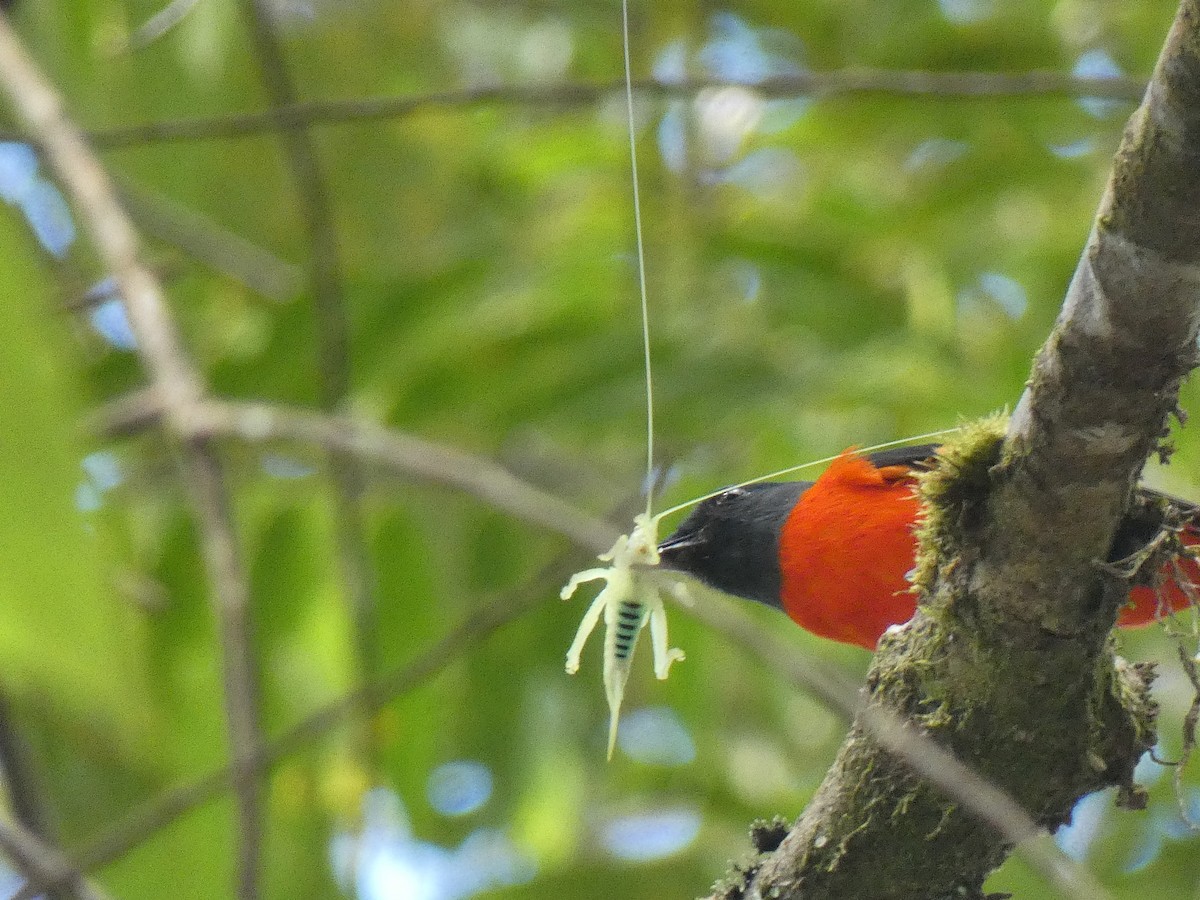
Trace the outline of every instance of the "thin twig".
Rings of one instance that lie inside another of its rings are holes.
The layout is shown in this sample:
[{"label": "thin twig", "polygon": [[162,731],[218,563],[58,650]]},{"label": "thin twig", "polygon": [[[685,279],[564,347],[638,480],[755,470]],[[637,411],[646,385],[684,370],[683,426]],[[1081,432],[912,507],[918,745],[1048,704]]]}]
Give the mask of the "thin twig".
[{"label": "thin twig", "polygon": [[298,292],[302,275],[299,268],[193,211],[179,206],[166,198],[152,194],[142,187],[123,182],[119,184],[120,199],[130,217],[142,233],[177,248],[190,257],[218,272],[235,280],[257,294],[275,301],[288,300]]},{"label": "thin twig", "polygon": [[330,411],[341,403],[349,387],[349,331],[344,306],[337,235],[327,181],[311,141],[303,128],[289,126],[281,111],[297,104],[297,97],[280,44],[271,23],[271,10],[265,0],[242,0],[241,4],[248,20],[271,108],[267,114],[278,118],[281,125],[278,135],[298,189],[301,206],[301,218],[307,230],[311,254],[312,278],[317,317],[317,338],[322,407]]},{"label": "thin twig", "polygon": [[[53,820],[53,813],[38,773],[31,758],[28,746],[17,725],[11,704],[5,691],[0,690],[0,776],[3,780],[9,808],[16,823],[33,837],[38,839],[49,848],[57,843]],[[50,900],[78,900],[82,895],[69,883],[50,894]]]},{"label": "thin twig", "polygon": [[[565,536],[578,545],[598,553],[608,550],[617,534],[611,525],[524,481],[490,460],[400,431],[390,429],[354,417],[332,415],[274,404],[208,400],[192,407],[188,427],[193,433],[216,437],[229,437],[253,443],[293,441],[351,455],[357,460],[405,478],[417,479],[462,490],[514,517]],[[162,412],[161,403],[153,391],[143,390],[111,402],[92,417],[91,428],[108,436],[130,434],[156,421]]]},{"label": "thin twig", "polygon": [[[484,105],[554,106],[559,107],[589,105],[624,88],[622,82],[539,85],[504,85],[431,92],[423,95],[345,100],[308,101],[268,111],[161,121],[90,130],[89,135],[97,147],[111,149],[163,142],[239,138],[283,129],[402,118],[418,113]],[[1085,78],[1043,70],[1025,73],[936,72],[849,69],[771,77],[760,81],[736,82],[711,77],[676,81],[636,80],[633,89],[645,95],[687,98],[706,88],[748,87],[768,99],[869,94],[960,99],[1055,96],[1109,99],[1136,103],[1145,91],[1145,80],[1131,77]]]},{"label": "thin twig", "polygon": [[164,35],[184,18],[196,5],[199,0],[173,0],[138,27],[129,40],[130,47],[136,50],[143,48]]},{"label": "thin twig", "polygon": [[80,872],[61,852],[45,843],[38,835],[17,822],[0,822],[0,849],[21,871],[28,880],[54,888],[64,888],[80,900],[100,900],[99,896],[84,880]]},{"label": "thin twig", "polygon": [[259,692],[254,654],[248,583],[238,551],[235,526],[216,451],[206,438],[191,438],[183,444],[185,471],[184,481],[199,516],[199,524],[208,580],[217,606],[223,662],[224,696],[238,814],[238,858],[237,895],[240,900],[257,900],[264,810],[260,782],[252,762],[263,740],[259,709]]},{"label": "thin twig", "polygon": [[1179,642],[1177,649],[1182,668],[1193,691],[1193,697],[1183,721],[1182,730],[1182,746],[1179,760],[1174,764],[1173,785],[1181,819],[1193,830],[1200,829],[1200,824],[1194,818],[1188,802],[1189,796],[1185,791],[1183,783],[1184,772],[1196,747],[1196,735],[1197,725],[1200,720],[1200,678],[1195,657]]},{"label": "thin twig", "polygon": [[111,272],[125,303],[141,359],[150,376],[169,432],[178,439],[184,479],[199,527],[206,567],[223,639],[223,676],[227,720],[237,780],[238,815],[240,836],[239,895],[246,900],[256,897],[261,826],[261,795],[253,770],[244,764],[256,751],[260,741],[257,694],[249,619],[248,587],[237,552],[235,531],[218,458],[207,437],[187,432],[188,411],[204,394],[203,382],[187,356],[155,276],[141,261],[138,235],[117,199],[117,190],[76,127],[64,113],[62,101],[25,52],[5,18],[0,15],[0,79],[20,122],[41,146],[48,163],[68,192],[106,268]]},{"label": "thin twig", "polygon": [[45,840],[53,840],[52,827],[52,814],[48,805],[26,743],[17,727],[7,692],[0,690],[0,776],[3,780],[9,806],[15,819],[33,834]]},{"label": "thin twig", "polygon": [[[286,127],[277,133],[298,191],[310,249],[311,281],[317,321],[316,335],[320,407],[331,413],[344,406],[351,379],[350,336],[342,279],[337,229],[327,178],[307,129]],[[368,683],[378,675],[378,619],[375,575],[370,564],[362,508],[363,478],[354,456],[332,449],[330,459],[337,552],[349,610],[359,677]],[[266,4],[261,0],[241,0],[253,36],[262,75],[272,111],[297,105],[297,92]],[[365,727],[360,742],[370,770],[376,768],[371,728]]]}]

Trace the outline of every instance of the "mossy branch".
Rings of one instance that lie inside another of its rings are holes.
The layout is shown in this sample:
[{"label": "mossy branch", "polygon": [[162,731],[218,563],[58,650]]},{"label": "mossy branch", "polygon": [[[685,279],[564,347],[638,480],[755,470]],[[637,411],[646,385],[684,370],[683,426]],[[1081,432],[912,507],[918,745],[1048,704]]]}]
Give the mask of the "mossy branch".
[{"label": "mossy branch", "polygon": [[1162,444],[1182,380],[1195,365],[1200,306],[1200,0],[1187,0],[1181,6],[1142,104],[1126,130],[1096,222],[1055,328],[1035,361],[1031,378],[1011,420],[972,427],[943,452],[943,467],[922,484],[927,507],[916,579],[922,602],[913,622],[884,636],[868,678],[866,712],[855,723],[822,786],[777,850],[763,856],[737,885],[724,884],[725,898],[930,898],[982,898],[985,878],[1012,851],[1012,842],[914,773],[911,762],[881,748],[864,723],[871,708],[890,709],[917,726],[1023,805],[1037,825],[1050,830],[1066,821],[1079,796],[1115,784],[1126,806],[1143,803],[1132,769],[1153,741],[1156,709],[1148,693],[1152,669],[1128,664],[1114,654],[1109,636],[1130,584],[1107,560],[1145,461]]}]

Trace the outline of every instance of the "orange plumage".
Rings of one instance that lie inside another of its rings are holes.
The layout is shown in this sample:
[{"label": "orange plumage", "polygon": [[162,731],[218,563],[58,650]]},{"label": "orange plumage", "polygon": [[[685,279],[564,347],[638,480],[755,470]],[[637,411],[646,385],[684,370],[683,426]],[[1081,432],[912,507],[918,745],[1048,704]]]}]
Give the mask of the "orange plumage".
[{"label": "orange plumage", "polygon": [[798,624],[816,634],[871,649],[888,626],[907,621],[915,611],[915,599],[904,576],[914,565],[916,544],[913,529],[919,509],[913,470],[902,465],[877,469],[868,459],[848,451],[839,456],[801,498],[784,524],[780,539],[781,598],[784,611]]},{"label": "orange plumage", "polygon": [[[872,649],[888,626],[908,621],[915,611],[916,599],[905,576],[914,566],[916,543],[913,529],[919,512],[914,469],[902,464],[878,468],[865,458],[849,450],[837,458],[812,486],[803,492],[782,527],[779,542],[782,608],[794,621],[815,634]],[[1135,587],[1117,623],[1122,626],[1143,625],[1190,603],[1174,572],[1164,572],[1163,585],[1159,592],[1147,587]],[[1180,560],[1183,578],[1200,585],[1200,568],[1192,558]],[[1182,536],[1188,546],[1200,545],[1200,534],[1190,530]]]},{"label": "orange plumage", "polygon": [[[705,499],[658,549],[663,567],[686,573],[717,589],[779,608],[805,629],[822,636],[872,649],[887,627],[909,621],[917,603],[906,576],[914,566],[916,546],[914,530],[921,509],[915,490],[918,470],[936,464],[937,446],[924,444],[865,456],[847,450],[814,482],[765,482],[732,488]],[[1200,584],[1200,564],[1185,556],[1163,568],[1159,588],[1134,587],[1117,623],[1122,626],[1143,625],[1190,605],[1184,585]],[[1200,546],[1200,506],[1166,497],[1188,522],[1180,536],[1185,546]],[[1134,515],[1122,525],[1134,547],[1154,536],[1154,515],[1144,523]],[[1141,495],[1152,498],[1155,492],[1140,487]]]},{"label": "orange plumage", "polygon": [[[1158,589],[1142,586],[1133,588],[1130,593],[1129,602],[1121,611],[1117,624],[1122,627],[1133,627],[1146,625],[1189,606],[1192,601],[1180,584],[1181,578],[1191,585],[1200,586],[1200,567],[1194,557],[1183,557],[1178,562],[1179,570],[1162,571],[1162,584]],[[1188,547],[1200,546],[1200,534],[1190,527],[1181,534],[1182,543]]]}]

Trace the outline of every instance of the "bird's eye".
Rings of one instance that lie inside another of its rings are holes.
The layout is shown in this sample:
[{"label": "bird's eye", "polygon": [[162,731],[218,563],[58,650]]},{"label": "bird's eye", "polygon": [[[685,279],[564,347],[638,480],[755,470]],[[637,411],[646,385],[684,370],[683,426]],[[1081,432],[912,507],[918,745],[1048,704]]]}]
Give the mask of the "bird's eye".
[{"label": "bird's eye", "polygon": [[746,492],[744,488],[730,488],[717,496],[716,501],[719,505],[729,501],[743,496]]}]

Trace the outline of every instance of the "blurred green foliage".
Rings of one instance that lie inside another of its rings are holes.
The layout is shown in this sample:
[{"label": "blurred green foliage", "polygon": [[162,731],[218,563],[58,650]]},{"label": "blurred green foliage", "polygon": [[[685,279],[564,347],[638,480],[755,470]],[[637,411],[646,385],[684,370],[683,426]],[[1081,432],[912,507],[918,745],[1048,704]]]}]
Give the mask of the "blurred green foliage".
[{"label": "blurred green foliage", "polygon": [[[670,472],[658,508],[750,476],[859,446],[953,425],[1016,402],[1033,353],[1048,332],[1086,236],[1129,105],[1089,110],[1071,97],[919,98],[880,94],[767,104],[750,90],[638,101],[660,463]],[[536,871],[497,897],[694,897],[747,847],[746,826],[756,816],[799,812],[840,743],[840,721],[675,610],[672,640],[689,655],[666,684],[653,681],[648,658],[637,659],[625,709],[669,707],[695,744],[693,761],[666,765],[603,755],[606,716],[595,641],[574,680],[561,667],[584,601],[562,606],[540,572],[588,565],[587,555],[468,496],[371,476],[363,504],[379,610],[377,672],[416,658],[459,622],[538,590],[534,610],[466,652],[369,722],[375,753],[363,754],[362,727],[345,725],[271,771],[265,884],[271,897],[335,896],[335,848],[357,831],[368,786],[397,792],[416,840],[450,849],[498,832]],[[431,104],[394,120],[313,127],[335,208],[352,345],[352,407],[360,415],[494,459],[589,512],[618,520],[637,507],[645,438],[627,139],[619,94],[590,103]],[[218,638],[195,536],[171,451],[152,434],[103,446],[80,431],[81,413],[145,382],[138,363],[63,304],[103,276],[86,247],[53,262],[9,206],[0,218],[1,307],[0,499],[0,675],[67,847],[98,835],[135,805],[226,762]],[[731,72],[749,60],[776,67],[1068,72],[1086,51],[1104,51],[1126,74],[1147,77],[1174,10],[1172,2],[749,0],[731,5],[634,2],[634,71]],[[621,69],[617,2],[280,2],[279,25],[304,99],[423,95],[477,84],[538,85],[615,80]],[[274,735],[354,685],[361,669],[339,569],[331,486],[316,448],[225,447],[253,594],[266,728]],[[15,23],[83,123],[92,129],[263,109],[265,100],[242,13],[236,0],[202,0],[165,36],[132,50],[130,36],[163,5],[157,0],[79,0],[18,5]],[[312,296],[264,297],[148,234],[186,340],[218,395],[311,405],[320,393]],[[301,267],[309,251],[293,180],[273,134],[138,144],[104,152],[122,182]],[[213,898],[231,883],[236,837],[229,798],[194,811],[98,874],[105,889],[120,898]],[[1158,778],[1148,814],[1102,812],[1087,854],[1117,897],[1190,897],[1197,886],[1196,843],[1173,826],[1170,778]],[[665,810],[696,814],[700,830],[675,853],[647,863],[615,858],[604,840],[620,817]],[[439,814],[425,793],[432,769],[453,759],[479,760],[493,775],[491,798],[466,816]],[[1162,660],[1163,753],[1172,758],[1189,695],[1167,638],[1152,629],[1122,639],[1131,657]],[[766,609],[753,612],[825,665],[863,672],[866,654],[809,637]],[[1176,493],[1200,498],[1200,446],[1185,429],[1174,466],[1150,476]],[[1037,898],[1050,890],[1018,861],[1003,867],[990,886]],[[120,473],[115,483],[91,484],[82,460],[94,452]]]}]

